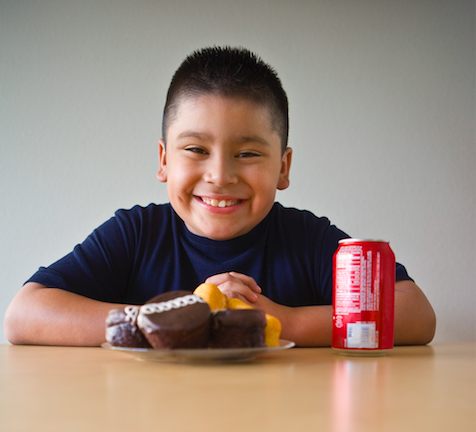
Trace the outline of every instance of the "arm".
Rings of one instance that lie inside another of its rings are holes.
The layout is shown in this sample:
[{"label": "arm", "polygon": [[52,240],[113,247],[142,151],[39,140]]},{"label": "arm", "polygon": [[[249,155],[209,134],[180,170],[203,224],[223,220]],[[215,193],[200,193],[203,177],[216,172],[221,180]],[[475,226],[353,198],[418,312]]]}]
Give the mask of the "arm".
[{"label": "arm", "polygon": [[62,345],[79,346],[98,346],[105,341],[105,320],[110,309],[125,306],[116,304],[102,302],[90,299],[61,289],[49,288],[39,284],[30,282],[24,285],[14,298],[7,310],[4,322],[5,333],[8,340],[14,344]]},{"label": "arm", "polygon": [[216,285],[225,294],[230,298],[238,298],[257,309],[261,309],[280,320],[282,327],[281,338],[295,342],[299,346],[331,346],[332,316],[332,306],[318,306],[290,307],[278,304],[261,294],[261,289],[251,277],[234,272],[215,275],[207,279],[206,282]]},{"label": "arm", "polygon": [[[319,306],[291,307],[280,305],[260,294],[261,291],[254,280],[247,276],[234,273],[226,273],[211,277],[206,281],[216,285],[229,297],[237,297],[256,308],[260,308],[279,319],[282,325],[282,338],[293,341],[299,346],[330,346],[332,333],[332,318],[333,310],[331,305]],[[435,334],[436,320],[432,307],[423,293],[413,281],[400,281],[396,283],[395,300],[395,345],[403,345],[426,344],[430,342]]]},{"label": "arm", "polygon": [[430,343],[435,334],[436,326],[436,316],[432,307],[425,295],[415,283],[409,280],[397,281],[395,287],[395,328],[394,337],[395,345],[422,345]]}]

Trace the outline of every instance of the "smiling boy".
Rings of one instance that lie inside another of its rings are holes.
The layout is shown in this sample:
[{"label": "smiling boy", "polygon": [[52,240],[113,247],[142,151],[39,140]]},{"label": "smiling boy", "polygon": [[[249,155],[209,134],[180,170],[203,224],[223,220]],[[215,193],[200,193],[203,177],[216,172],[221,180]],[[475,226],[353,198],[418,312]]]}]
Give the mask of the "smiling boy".
[{"label": "smiling boy", "polygon": [[205,95],[186,98],[180,104],[175,121],[171,124],[167,134],[167,150],[163,139],[159,143],[160,168],[158,174],[159,181],[168,182],[167,190],[171,205],[192,233],[215,240],[227,240],[241,236],[249,232],[265,218],[273,206],[276,190],[286,188],[289,184],[288,176],[291,159],[291,149],[287,147],[282,155],[280,138],[277,132],[270,128],[271,121],[268,110],[247,100],[216,95]]},{"label": "smiling boy", "polygon": [[[119,211],[65,257],[47,268],[41,268],[22,288],[12,302],[5,317],[5,332],[10,342],[21,344],[99,345],[104,341],[104,322],[109,310],[121,304],[140,304],[162,292],[179,289],[192,290],[204,281],[215,284],[229,297],[236,297],[279,318],[283,327],[282,337],[302,346],[330,346],[332,315],[332,257],[339,240],[348,236],[323,218],[319,218],[308,212],[285,208],[275,202],[276,190],[288,188],[292,151],[287,145],[288,131],[287,97],[275,72],[258,57],[244,49],[208,48],[193,53],[182,64],[174,76],[168,92],[163,121],[163,139],[159,140],[159,181],[166,182],[170,204],[148,206]],[[395,344],[424,344],[432,340],[435,329],[435,315],[429,302],[401,265],[396,266]]]}]

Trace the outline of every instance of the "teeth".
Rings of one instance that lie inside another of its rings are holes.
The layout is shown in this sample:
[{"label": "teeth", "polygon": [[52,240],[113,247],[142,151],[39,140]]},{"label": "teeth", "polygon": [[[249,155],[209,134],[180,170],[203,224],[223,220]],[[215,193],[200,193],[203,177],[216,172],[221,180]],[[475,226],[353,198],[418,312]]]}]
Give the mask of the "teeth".
[{"label": "teeth", "polygon": [[218,207],[222,208],[231,206],[236,204],[238,202],[236,201],[226,200],[222,200],[218,201],[217,199],[212,199],[205,197],[201,198],[205,203],[214,207]]}]

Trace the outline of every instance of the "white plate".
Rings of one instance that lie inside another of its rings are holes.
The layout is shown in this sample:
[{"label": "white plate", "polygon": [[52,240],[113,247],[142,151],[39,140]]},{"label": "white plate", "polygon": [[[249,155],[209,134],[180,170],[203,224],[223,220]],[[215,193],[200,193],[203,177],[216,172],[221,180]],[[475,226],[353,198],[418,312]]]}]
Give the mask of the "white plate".
[{"label": "white plate", "polygon": [[109,343],[105,343],[101,345],[104,348],[119,351],[133,355],[138,359],[143,361],[178,362],[229,362],[246,361],[251,360],[261,355],[272,352],[291,348],[295,346],[294,342],[284,340],[280,340],[280,345],[276,347],[238,348],[208,349],[159,349],[161,350],[142,348],[133,348],[113,346]]}]

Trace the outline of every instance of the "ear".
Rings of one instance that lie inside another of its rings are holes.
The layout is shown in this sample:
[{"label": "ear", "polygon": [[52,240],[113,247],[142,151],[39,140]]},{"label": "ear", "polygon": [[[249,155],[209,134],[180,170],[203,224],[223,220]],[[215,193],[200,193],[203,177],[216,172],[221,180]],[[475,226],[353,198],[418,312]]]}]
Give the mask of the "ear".
[{"label": "ear", "polygon": [[278,181],[277,189],[282,190],[286,189],[290,185],[289,176],[292,157],[292,149],[288,147],[285,151],[282,157],[281,164],[281,169]]},{"label": "ear", "polygon": [[157,179],[162,182],[166,182],[167,180],[167,172],[166,155],[165,144],[162,138],[158,140],[158,156],[159,168],[157,174]]}]

